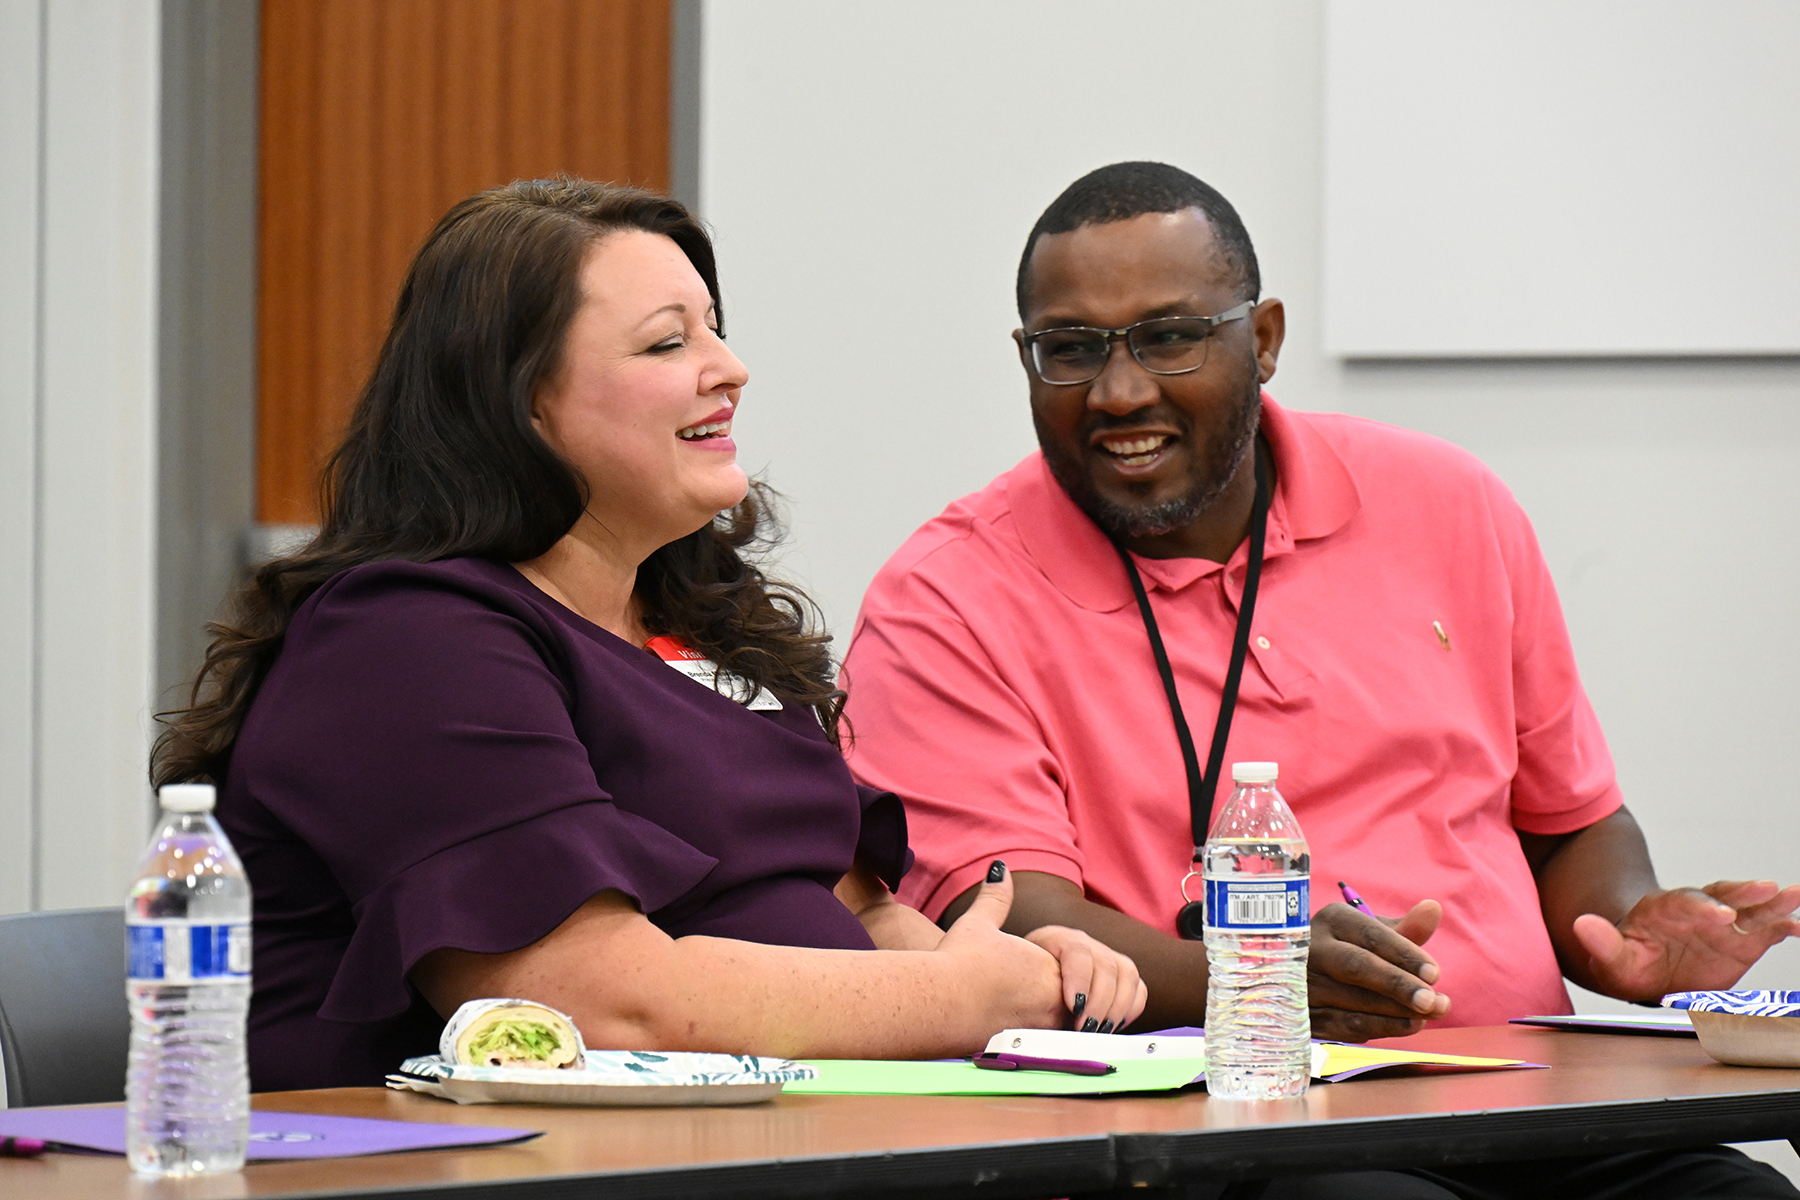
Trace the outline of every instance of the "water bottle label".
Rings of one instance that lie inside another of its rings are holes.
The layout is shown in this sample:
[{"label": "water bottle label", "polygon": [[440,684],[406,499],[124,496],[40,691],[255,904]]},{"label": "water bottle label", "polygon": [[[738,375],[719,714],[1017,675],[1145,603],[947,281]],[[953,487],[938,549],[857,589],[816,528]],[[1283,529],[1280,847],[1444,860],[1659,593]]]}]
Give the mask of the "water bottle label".
[{"label": "water bottle label", "polygon": [[131,924],[127,926],[128,978],[135,981],[157,981],[174,984],[247,978],[250,972],[251,933],[249,924],[210,925],[175,921],[152,924]]},{"label": "water bottle label", "polygon": [[1205,925],[1209,928],[1228,930],[1270,930],[1308,928],[1310,924],[1309,879],[1302,877],[1262,881],[1205,879]]}]

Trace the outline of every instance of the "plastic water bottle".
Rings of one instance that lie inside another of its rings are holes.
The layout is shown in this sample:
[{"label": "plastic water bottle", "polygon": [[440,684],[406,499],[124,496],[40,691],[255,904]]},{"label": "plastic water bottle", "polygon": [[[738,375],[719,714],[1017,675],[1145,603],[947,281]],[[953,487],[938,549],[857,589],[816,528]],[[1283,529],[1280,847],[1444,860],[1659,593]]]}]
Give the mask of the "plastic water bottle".
[{"label": "plastic water bottle", "polygon": [[1210,973],[1206,1015],[1206,1079],[1209,1096],[1233,1099],[1268,1099],[1297,1096],[1305,1092],[1310,1078],[1310,1031],[1306,971],[1310,940],[1310,854],[1297,820],[1276,788],[1276,763],[1235,763],[1232,770],[1235,790],[1212,824],[1202,858],[1205,899],[1204,937]]},{"label": "plastic water bottle", "polygon": [[160,824],[143,858],[127,904],[127,988],[132,1020],[126,1095],[128,1162],[135,1173],[157,1176],[209,1175],[242,1168],[250,1132],[246,1032],[250,987],[251,890],[240,860],[212,814],[216,796],[212,785],[178,784],[160,788]]}]

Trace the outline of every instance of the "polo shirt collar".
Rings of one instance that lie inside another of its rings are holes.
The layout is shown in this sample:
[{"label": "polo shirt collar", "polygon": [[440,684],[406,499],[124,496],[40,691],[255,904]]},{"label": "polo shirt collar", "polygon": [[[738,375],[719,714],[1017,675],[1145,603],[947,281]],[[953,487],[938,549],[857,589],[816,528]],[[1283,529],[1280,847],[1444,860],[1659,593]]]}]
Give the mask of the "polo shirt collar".
[{"label": "polo shirt collar", "polygon": [[[1025,548],[1039,568],[1070,601],[1093,612],[1113,611],[1135,602],[1112,543],[1063,491],[1039,451],[1008,476],[1008,505]],[[1297,542],[1326,537],[1343,527],[1360,508],[1360,496],[1353,477],[1336,449],[1308,423],[1288,415],[1264,390],[1260,430],[1271,448],[1277,476],[1264,552],[1265,562],[1291,552]],[[1200,558],[1154,559],[1135,558],[1148,589],[1173,592],[1224,569],[1224,565]],[[1247,556],[1247,546],[1238,547],[1233,562]]]}]

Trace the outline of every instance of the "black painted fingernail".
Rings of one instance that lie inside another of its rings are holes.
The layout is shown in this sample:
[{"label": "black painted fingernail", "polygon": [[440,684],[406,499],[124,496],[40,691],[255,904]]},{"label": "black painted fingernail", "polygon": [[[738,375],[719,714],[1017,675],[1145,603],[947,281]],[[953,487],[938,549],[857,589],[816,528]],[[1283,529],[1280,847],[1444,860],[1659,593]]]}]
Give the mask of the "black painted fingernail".
[{"label": "black painted fingernail", "polygon": [[1080,1022],[1087,1003],[1087,996],[1083,993],[1077,993],[1071,1012],[1071,1022]]},{"label": "black painted fingernail", "polygon": [[1099,1025],[1098,1032],[1102,1034],[1107,1034],[1111,1033],[1114,1027],[1114,1021],[1108,1020]]},{"label": "black painted fingernail", "polygon": [[1081,1027],[1081,1032],[1095,1032],[1098,1026],[1098,1019],[1089,1016]]},{"label": "black painted fingernail", "polygon": [[989,869],[985,880],[989,883],[998,883],[1004,880],[1006,873],[1006,866],[1003,860],[995,859]]}]

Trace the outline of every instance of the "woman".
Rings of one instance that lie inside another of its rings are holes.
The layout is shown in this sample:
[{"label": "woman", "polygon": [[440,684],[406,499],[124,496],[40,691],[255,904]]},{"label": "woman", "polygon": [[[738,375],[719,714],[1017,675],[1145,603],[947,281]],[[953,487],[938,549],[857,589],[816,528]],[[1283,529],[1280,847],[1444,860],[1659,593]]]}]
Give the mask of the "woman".
[{"label": "woman", "polygon": [[1012,892],[1002,863],[971,911],[946,933],[889,895],[909,861],[899,801],[855,786],[835,749],[840,703],[824,636],[807,631],[805,597],[767,582],[741,555],[765,518],[729,438],[746,372],[722,341],[714,259],[708,237],[677,203],[646,192],[564,180],[514,183],[462,202],[441,221],[410,268],[382,354],[327,475],[322,532],[303,553],[260,569],[215,639],[193,697],[157,746],[156,780],[221,780],[220,817],[245,861],[256,895],[251,1065],[257,1089],[375,1083],[409,1054],[430,1052],[444,1016],[471,997],[521,995],[570,1011],[590,1045],[830,1057],[933,1057],[975,1051],[998,1028],[1089,1020],[1122,1026],[1141,1011],[1145,992],[1130,961],[1070,929],[1041,930],[1024,941],[999,932]]}]

